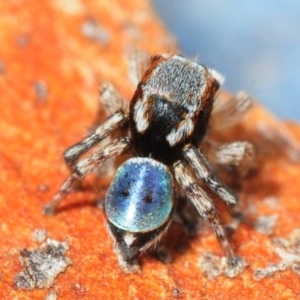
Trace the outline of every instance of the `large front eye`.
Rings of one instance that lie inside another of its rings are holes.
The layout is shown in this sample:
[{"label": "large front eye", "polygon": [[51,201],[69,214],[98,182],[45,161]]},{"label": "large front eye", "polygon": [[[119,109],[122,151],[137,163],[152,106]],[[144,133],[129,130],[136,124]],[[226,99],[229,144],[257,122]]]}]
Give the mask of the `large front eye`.
[{"label": "large front eye", "polygon": [[108,190],[105,201],[105,209],[108,220],[117,227],[124,230],[132,232],[147,232],[158,228],[170,219],[173,206],[173,179],[171,174],[168,170],[166,166],[150,158],[133,158],[128,160],[120,166]]}]

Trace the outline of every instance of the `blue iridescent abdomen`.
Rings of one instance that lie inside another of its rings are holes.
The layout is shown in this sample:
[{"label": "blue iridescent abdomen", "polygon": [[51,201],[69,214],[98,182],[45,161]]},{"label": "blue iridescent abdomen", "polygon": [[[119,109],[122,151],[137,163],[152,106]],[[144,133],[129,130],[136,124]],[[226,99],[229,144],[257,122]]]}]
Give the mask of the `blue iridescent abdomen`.
[{"label": "blue iridescent abdomen", "polygon": [[108,190],[105,201],[105,209],[108,220],[119,228],[131,232],[145,232],[153,230],[159,227],[170,219],[173,206],[174,189],[172,176],[167,167],[161,163],[149,158],[140,158],[131,158],[119,167],[113,180]]}]

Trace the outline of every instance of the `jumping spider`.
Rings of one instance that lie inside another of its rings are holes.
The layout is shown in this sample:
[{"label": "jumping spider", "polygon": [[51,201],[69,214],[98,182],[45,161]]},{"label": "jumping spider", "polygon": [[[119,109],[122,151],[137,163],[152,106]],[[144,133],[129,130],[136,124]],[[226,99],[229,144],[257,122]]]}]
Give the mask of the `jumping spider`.
[{"label": "jumping spider", "polygon": [[[52,214],[60,201],[69,193],[75,182],[79,181],[98,167],[106,160],[127,152],[133,153],[134,157],[127,160],[118,168],[105,197],[104,206],[108,228],[114,240],[120,266],[127,272],[139,270],[138,254],[156,243],[171,224],[173,214],[176,210],[176,205],[182,194],[194,205],[200,216],[208,220],[225,254],[229,268],[238,268],[242,261],[234,252],[229,243],[224,229],[220,222],[214,202],[201,187],[202,181],[229,206],[235,205],[238,199],[237,195],[220,181],[212,172],[206,158],[199,148],[200,144],[209,143],[205,137],[207,131],[234,123],[247,111],[251,104],[251,100],[245,94],[241,94],[227,102],[216,105],[216,94],[224,78],[217,72],[178,55],[156,55],[150,56],[139,56],[140,61],[136,60],[136,76],[137,86],[128,109],[121,108],[122,99],[109,83],[103,84],[101,91],[102,101],[110,108],[117,108],[94,132],[82,141],[67,149],[63,154],[71,173],[54,198],[45,208],[45,214]],[[210,151],[216,164],[249,165],[253,152],[251,144],[244,142],[234,142]],[[86,158],[78,161],[81,156],[105,138],[113,135],[114,139],[103,148]],[[138,73],[143,75],[137,79]]]}]

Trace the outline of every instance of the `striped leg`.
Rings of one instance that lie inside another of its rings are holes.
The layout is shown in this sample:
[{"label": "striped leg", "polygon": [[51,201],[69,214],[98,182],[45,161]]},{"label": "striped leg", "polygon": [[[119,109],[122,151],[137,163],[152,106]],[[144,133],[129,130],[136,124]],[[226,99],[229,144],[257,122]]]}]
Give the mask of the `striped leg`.
[{"label": "striped leg", "polygon": [[176,180],[183,189],[190,200],[196,208],[201,216],[208,220],[215,233],[220,245],[223,250],[226,257],[229,268],[233,270],[232,275],[239,271],[242,267],[242,259],[237,256],[234,252],[227,238],[226,233],[222,225],[221,225],[217,210],[211,198],[201,188],[194,179],[190,171],[181,161],[178,161],[173,164],[173,168]]},{"label": "striped leg", "polygon": [[238,196],[230,189],[226,186],[210,171],[208,163],[203,155],[200,150],[190,144],[185,146],[183,150],[183,154],[186,160],[196,176],[207,184],[212,191],[216,193],[224,200],[226,204],[237,204]]},{"label": "striped leg", "polygon": [[74,145],[67,149],[64,153],[64,158],[68,167],[73,171],[74,167],[81,156],[89,150],[95,145],[101,141],[115,130],[119,128],[128,121],[128,113],[122,109],[120,109],[105,120],[92,134],[87,137],[82,141]]},{"label": "striped leg", "polygon": [[239,92],[239,93],[235,95],[228,99],[224,98],[221,93],[215,100],[211,116],[209,121],[208,128],[208,132],[220,131],[231,127],[240,121],[246,114],[250,110],[253,105],[253,99],[247,93],[243,92]]},{"label": "striped leg", "polygon": [[70,191],[73,186],[75,182],[81,180],[90,173],[96,168],[100,166],[104,161],[108,159],[119,155],[124,152],[130,148],[130,143],[129,138],[120,138],[115,140],[102,149],[93,154],[89,157],[79,162],[72,167],[73,170],[71,174],[63,184],[58,193],[54,197],[44,208],[44,214],[51,215],[55,213],[55,209],[57,206],[65,197]]}]

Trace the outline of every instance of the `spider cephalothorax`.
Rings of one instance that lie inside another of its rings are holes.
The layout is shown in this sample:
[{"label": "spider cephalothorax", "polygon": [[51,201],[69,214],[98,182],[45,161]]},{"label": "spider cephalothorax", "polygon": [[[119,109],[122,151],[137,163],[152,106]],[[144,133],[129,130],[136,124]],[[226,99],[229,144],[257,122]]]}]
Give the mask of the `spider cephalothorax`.
[{"label": "spider cephalothorax", "polygon": [[[240,261],[230,246],[223,227],[220,222],[214,202],[200,186],[201,180],[228,205],[235,205],[238,197],[214,175],[205,157],[199,147],[205,137],[207,130],[212,130],[215,123],[214,112],[221,124],[230,113],[231,124],[245,113],[250,105],[249,98],[242,94],[215,108],[216,93],[224,78],[215,71],[178,55],[157,55],[144,58],[143,65],[147,64],[139,81],[128,110],[122,108],[120,97],[110,84],[104,83],[101,90],[102,103],[115,110],[91,135],[68,149],[64,153],[65,160],[71,170],[71,174],[52,201],[44,208],[47,214],[53,213],[56,205],[69,192],[76,181],[81,180],[105,161],[125,152],[131,152],[135,157],[126,160],[118,169],[107,192],[104,205],[109,230],[115,242],[120,264],[127,271],[138,270],[138,256],[140,252],[155,244],[170,225],[173,213],[176,209],[176,203],[183,196],[193,204],[201,216],[209,221],[225,254],[229,267],[234,268],[239,267]],[[242,161],[250,162],[253,155],[252,146],[246,142],[236,142],[214,150],[215,163],[237,165]],[[115,139],[92,155],[78,162],[79,158],[91,148],[112,133]]]},{"label": "spider cephalothorax", "polygon": [[136,91],[130,104],[130,115],[132,138],[134,145],[141,155],[146,156],[150,156],[156,159],[170,159],[170,162],[175,159],[181,157],[181,152],[183,145],[190,143],[196,146],[200,143],[205,134],[213,105],[214,96],[220,84],[218,80],[212,76],[210,71],[206,68],[194,62],[188,60],[179,56],[169,57],[159,55],[151,57],[149,68],[145,73],[137,87]]}]

